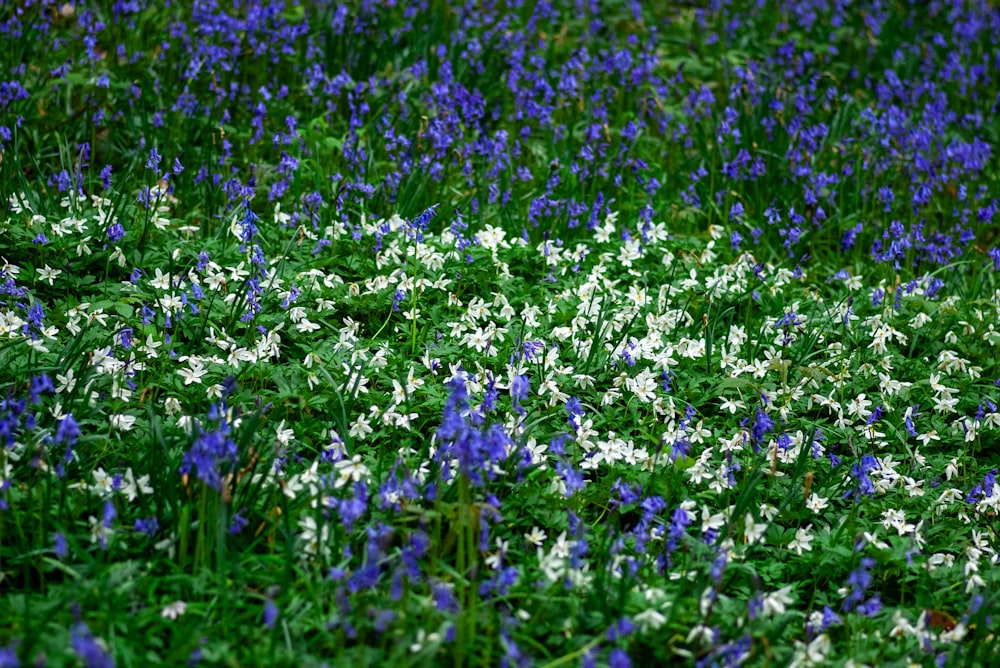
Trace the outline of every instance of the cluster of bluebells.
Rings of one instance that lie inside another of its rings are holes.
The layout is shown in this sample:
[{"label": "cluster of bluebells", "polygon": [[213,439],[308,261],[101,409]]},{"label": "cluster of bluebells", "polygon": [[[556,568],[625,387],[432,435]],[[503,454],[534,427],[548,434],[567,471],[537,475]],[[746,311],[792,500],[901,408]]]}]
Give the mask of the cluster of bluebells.
[{"label": "cluster of bluebells", "polygon": [[855,612],[872,617],[881,610],[882,604],[878,595],[869,593],[873,580],[871,572],[876,564],[874,559],[863,556],[858,567],[850,573],[847,584],[848,592],[843,602],[844,612]]},{"label": "cluster of bluebells", "polygon": [[[881,6],[789,6],[775,49],[756,52],[727,70],[728,89],[714,90],[702,79],[668,63],[661,45],[681,23],[668,6],[635,6],[631,38],[607,40],[623,20],[606,16],[597,3],[545,3],[521,13],[457,5],[463,28],[429,51],[392,48],[395,67],[384,68],[381,46],[405,44],[434,26],[434,13],[423,7],[409,8],[363,3],[354,11],[306,7],[300,22],[260,0],[238,13],[214,3],[164,12],[163,44],[146,37],[103,60],[95,91],[118,85],[125,91],[115,108],[109,96],[76,93],[93,127],[115,130],[141,109],[156,131],[172,123],[246,127],[253,132],[244,143],[219,134],[216,160],[173,154],[154,140],[145,164],[149,177],[172,192],[189,165],[197,171],[192,181],[220,188],[236,205],[265,185],[270,202],[285,202],[289,220],[319,230],[320,191],[301,193],[315,114],[303,115],[297,105],[317,110],[330,136],[344,137],[328,172],[336,193],[329,201],[349,229],[351,205],[378,200],[392,204],[424,184],[431,198],[452,181],[481,191],[466,202],[468,214],[526,199],[529,226],[594,227],[612,199],[631,208],[646,222],[675,199],[737,225],[730,242],[776,243],[795,258],[815,236],[831,237],[849,247],[864,241],[873,260],[893,264],[950,262],[969,249],[976,227],[994,220],[999,203],[983,188],[966,186],[981,179],[993,150],[980,136],[996,100],[977,100],[969,91],[996,87],[996,74],[969,46],[996,47],[995,10],[979,2],[954,13],[935,5],[928,10],[929,35],[921,34],[910,16],[894,53],[877,58],[825,24],[856,34],[878,34],[901,19]],[[136,19],[138,4],[115,5],[110,22],[85,9],[68,19],[87,30],[84,39],[53,43],[60,62],[46,88],[12,79],[0,86],[0,108],[24,117],[29,97],[59,92],[63,77],[94,67],[104,56],[93,46],[116,41],[105,32]],[[743,27],[758,25],[767,7],[723,4],[697,11],[697,30],[706,33],[691,57],[706,58],[715,41],[732,42]],[[844,193],[856,193],[878,217],[840,230],[830,217]],[[97,148],[84,141],[72,174],[61,165],[49,180],[61,190],[80,189]],[[50,13],[13,15],[0,29],[9,38],[55,31]],[[732,188],[786,185],[784,201],[757,204],[730,195]],[[350,41],[352,52],[331,61],[315,44],[321,25],[329,39]],[[678,180],[671,176],[700,151],[702,137],[714,140],[712,159]],[[161,90],[166,72],[182,72],[184,83],[147,108],[143,88]],[[665,165],[637,154],[634,147],[649,138],[672,147]],[[261,72],[233,60],[232,52],[243,39],[270,68]],[[553,36],[568,19],[580,24],[566,48],[552,49]],[[111,218],[101,229],[111,245],[121,243],[127,230]],[[901,78],[896,66],[911,59],[921,63],[914,79]],[[872,91],[872,105],[851,107],[858,85]],[[559,186],[570,179],[588,186],[581,194],[565,194]],[[434,211],[429,209],[410,223],[418,237]],[[141,200],[148,207],[162,199],[146,184]],[[767,134],[769,151],[747,137],[761,128]],[[539,155],[538,143],[549,141],[560,157]],[[111,164],[99,169],[105,191],[111,186]],[[1,145],[12,142],[11,124],[0,126]],[[848,116],[836,135],[830,117]],[[316,249],[331,245],[332,238],[316,235]],[[786,38],[786,29],[808,36],[805,40]],[[212,26],[189,35],[190,25]],[[264,152],[264,162],[245,159]],[[720,35],[711,26],[728,26]]]},{"label": "cluster of bluebells", "polygon": [[233,425],[229,407],[223,401],[212,405],[207,414],[209,425],[198,428],[191,448],[185,452],[179,472],[185,476],[193,474],[204,484],[216,490],[221,490],[227,475],[231,474],[235,468],[239,455],[237,444],[233,439]]},{"label": "cluster of bluebells", "polygon": [[488,392],[480,408],[471,408],[464,378],[458,376],[449,385],[450,394],[443,414],[442,421],[434,436],[439,444],[435,457],[442,467],[446,481],[457,473],[467,478],[477,487],[485,486],[487,481],[496,477],[499,466],[506,461],[513,447],[510,436],[498,422],[485,427],[486,415],[495,408],[495,399]]},{"label": "cluster of bluebells", "polygon": [[[967,480],[954,453],[982,447],[1000,426],[996,392],[980,379],[997,370],[988,349],[1000,345],[999,250],[989,232],[997,217],[992,119],[1000,109],[1000,11],[985,1],[905,7],[882,3],[715,3],[691,9],[636,1],[613,13],[597,2],[450,3],[445,22],[434,3],[205,2],[149,9],[142,1],[5,13],[0,38],[20,46],[0,52],[0,155],[29,183],[5,202],[0,235],[17,254],[0,258],[0,352],[15,351],[0,402],[0,513],[35,513],[36,489],[94,501],[41,522],[64,569],[81,557],[145,559],[151,549],[185,569],[190,535],[175,513],[198,483],[224,506],[221,544],[287,556],[286,574],[324,573],[332,594],[323,633],[345,651],[406,635],[416,662],[451,644],[471,613],[490,615],[506,665],[526,665],[537,642],[561,643],[588,664],[630,665],[629,650],[678,651],[698,665],[739,665],[759,651],[756,627],[791,629],[788,590],[762,594],[760,557],[813,584],[818,552],[840,535],[828,517],[880,507],[882,522],[860,519],[873,554],[840,569],[836,602],[807,612],[801,665],[821,664],[841,614],[879,619],[881,569],[962,583],[976,615],[992,583],[1000,493],[994,469]],[[179,473],[162,501],[113,459],[163,434],[178,447]],[[255,624],[291,640],[302,617],[293,592],[254,589]],[[86,665],[114,665],[107,646],[75,612],[67,648]],[[34,136],[62,135],[60,108],[72,109],[81,140],[57,154],[19,155]],[[348,436],[315,456],[313,426],[334,398]],[[982,255],[974,307],[958,300],[956,265],[973,251]],[[583,613],[556,620],[539,600],[551,585]],[[263,417],[260,434],[241,433],[238,407],[253,401]],[[27,39],[50,45],[45,66],[19,62]],[[460,541],[467,572],[455,576],[455,527],[473,526],[474,542]],[[942,516],[956,518],[960,539],[927,529]],[[37,554],[37,546],[3,543],[4,559]],[[219,220],[230,220],[238,251],[214,235]],[[667,649],[656,638],[675,637],[679,620],[700,619]],[[447,511],[456,491],[475,520]],[[17,664],[20,645],[0,649],[0,664]],[[813,265],[812,250],[826,248],[835,266]],[[242,405],[237,377],[260,392]],[[929,641],[926,630],[899,625],[900,633]],[[749,44],[745,31],[774,25]],[[290,415],[271,431],[279,404]]]}]

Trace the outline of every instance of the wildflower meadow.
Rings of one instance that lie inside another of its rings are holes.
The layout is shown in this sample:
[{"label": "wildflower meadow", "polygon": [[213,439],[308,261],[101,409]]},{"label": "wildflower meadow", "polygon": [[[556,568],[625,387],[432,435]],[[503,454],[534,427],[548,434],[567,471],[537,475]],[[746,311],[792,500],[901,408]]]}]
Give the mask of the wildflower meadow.
[{"label": "wildflower meadow", "polygon": [[616,0],[8,0],[0,3],[0,666],[796,666],[999,666],[1000,358],[1000,6],[993,0],[718,0],[699,2]]}]

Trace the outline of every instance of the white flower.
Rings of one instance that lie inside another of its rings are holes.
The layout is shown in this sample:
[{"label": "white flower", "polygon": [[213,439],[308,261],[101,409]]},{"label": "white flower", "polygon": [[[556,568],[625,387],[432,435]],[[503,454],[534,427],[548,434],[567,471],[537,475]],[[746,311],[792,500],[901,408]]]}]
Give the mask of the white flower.
[{"label": "white flower", "polygon": [[821,497],[814,492],[806,502],[806,507],[816,513],[818,513],[827,508],[829,504],[829,499],[825,497]]},{"label": "white flower", "polygon": [[847,408],[847,412],[861,419],[867,418],[872,412],[866,409],[873,404],[872,402],[866,398],[866,394],[862,393],[855,398],[848,402]]},{"label": "white flower", "polygon": [[56,388],[56,393],[72,392],[76,385],[77,381],[74,376],[74,372],[72,368],[67,370],[66,375],[56,374],[56,379],[58,384]]},{"label": "white flower", "polygon": [[349,430],[349,436],[354,439],[364,441],[369,433],[370,435],[374,431],[370,425],[370,422],[364,414],[359,414],[358,418],[351,426]]},{"label": "white flower", "polygon": [[402,384],[397,379],[392,379],[393,388],[392,399],[394,405],[398,405],[406,400],[406,392]]},{"label": "white flower", "polygon": [[796,649],[790,668],[802,668],[825,665],[831,646],[831,642],[827,634],[821,634],[810,642],[808,646],[804,646],[802,642],[796,642]]},{"label": "white flower", "polygon": [[195,383],[201,384],[201,379],[205,374],[206,372],[201,363],[192,358],[189,361],[190,368],[181,368],[177,373],[183,377],[185,386]]},{"label": "white flower", "polygon": [[114,532],[111,528],[106,526],[103,521],[93,516],[89,516],[88,521],[90,526],[91,538],[91,542],[95,543],[99,542],[103,545],[105,545]]},{"label": "white flower", "polygon": [[721,408],[734,415],[739,410],[744,410],[746,407],[745,403],[741,400],[737,400],[733,401],[727,398],[722,398]]},{"label": "white flower", "polygon": [[767,616],[784,613],[786,610],[786,606],[792,603],[792,599],[790,595],[791,585],[782,588],[765,596],[763,600],[763,614]]},{"label": "white flower", "polygon": [[136,478],[131,468],[128,468],[122,480],[121,492],[128,498],[129,502],[133,502],[137,498],[139,493],[149,495],[153,493],[153,489],[149,483],[149,474]]},{"label": "white flower", "polygon": [[283,419],[279,424],[276,430],[276,435],[275,437],[277,442],[280,446],[287,447],[295,436],[294,429],[290,428],[285,428],[285,422]]},{"label": "white flower", "polygon": [[98,468],[91,472],[96,482],[90,488],[91,492],[103,497],[109,496],[114,490],[114,477],[107,474],[102,468]]},{"label": "white flower", "polygon": [[496,570],[501,566],[509,548],[509,542],[498,537],[496,540],[497,550],[496,552],[489,555],[484,561],[489,568]]},{"label": "white flower", "polygon": [[641,632],[654,631],[660,628],[666,621],[666,617],[661,613],[653,609],[647,609],[633,616],[633,621]]},{"label": "white flower", "polygon": [[798,555],[801,555],[803,551],[812,551],[811,543],[815,538],[809,533],[808,528],[797,529],[795,538],[789,543],[788,547],[795,550]]},{"label": "white flower", "polygon": [[120,431],[129,431],[133,429],[137,419],[135,416],[123,414],[113,414],[109,419],[111,426]]},{"label": "white flower", "polygon": [[649,369],[643,369],[634,379],[630,378],[626,380],[626,388],[630,391],[634,393],[639,400],[647,403],[651,401],[655,398],[655,391],[657,387],[657,383],[655,378]]},{"label": "white flower", "polygon": [[301,538],[304,543],[304,550],[308,555],[313,556],[321,555],[324,556],[328,555],[330,550],[328,543],[329,535],[329,525],[324,523],[321,529],[317,526],[315,518],[311,516],[307,516],[299,521],[299,526],[302,531]]},{"label": "white flower", "polygon": [[757,522],[749,511],[745,516],[745,535],[747,544],[754,544],[762,539],[768,527],[767,523],[761,522]]},{"label": "white flower", "polygon": [[932,440],[937,441],[941,440],[939,435],[938,435],[936,430],[931,430],[931,431],[921,435],[917,436],[917,440],[919,440],[926,447]]},{"label": "white flower", "polygon": [[409,648],[411,653],[419,653],[424,647],[425,643],[435,644],[440,641],[440,635],[437,633],[432,633],[428,634],[422,629],[418,629],[415,642],[411,644]]},{"label": "white flower", "polygon": [[890,550],[890,545],[884,541],[878,538],[879,537],[867,531],[862,533],[865,540],[876,548],[882,550]]},{"label": "white flower", "polygon": [[537,547],[541,547],[547,536],[546,532],[537,526],[532,528],[529,532],[524,535],[525,538],[528,542]]},{"label": "white flower", "polygon": [[187,605],[183,600],[177,600],[164,607],[161,611],[161,616],[166,619],[175,620],[181,615],[185,614]]},{"label": "white flower", "polygon": [[336,487],[341,487],[349,481],[359,481],[370,476],[370,470],[361,461],[361,455],[355,455],[350,459],[342,459],[335,464],[339,477],[335,484]]},{"label": "white flower", "polygon": [[55,279],[64,271],[57,269],[53,269],[47,263],[43,268],[38,270],[38,278],[44,281],[48,281],[49,285],[54,285]]},{"label": "white flower", "polygon": [[321,325],[311,322],[306,318],[305,317],[295,325],[297,331],[306,333],[310,332],[317,331],[321,329]]}]

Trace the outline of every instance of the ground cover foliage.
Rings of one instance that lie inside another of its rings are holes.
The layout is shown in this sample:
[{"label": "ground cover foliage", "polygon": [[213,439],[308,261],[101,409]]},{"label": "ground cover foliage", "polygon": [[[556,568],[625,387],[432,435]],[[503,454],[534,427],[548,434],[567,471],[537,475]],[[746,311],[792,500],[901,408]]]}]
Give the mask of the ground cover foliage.
[{"label": "ground cover foliage", "polygon": [[1000,304],[996,161],[1000,15],[992,2],[469,2],[17,2],[0,4],[0,462],[0,665],[666,665],[985,665],[999,662],[996,637]]}]

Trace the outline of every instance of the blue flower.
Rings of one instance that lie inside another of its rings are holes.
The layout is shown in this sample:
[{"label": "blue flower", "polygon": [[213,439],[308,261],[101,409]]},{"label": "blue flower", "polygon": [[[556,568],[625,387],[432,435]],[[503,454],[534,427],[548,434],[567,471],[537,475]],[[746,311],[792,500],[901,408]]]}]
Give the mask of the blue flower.
[{"label": "blue flower", "polygon": [[207,431],[200,429],[194,444],[183,456],[180,473],[187,475],[194,470],[199,480],[213,489],[221,490],[223,477],[232,471],[237,461],[238,455],[237,445],[231,437],[231,428],[228,422],[226,403],[222,402],[211,406],[207,419],[217,423],[215,429]]},{"label": "blue flower", "polygon": [[93,636],[86,624],[79,622],[73,628],[71,634],[71,646],[87,668],[114,668],[115,663],[101,642]]},{"label": "blue flower", "polygon": [[279,615],[279,610],[275,603],[269,597],[265,602],[262,614],[262,624],[269,629],[273,628]]}]

